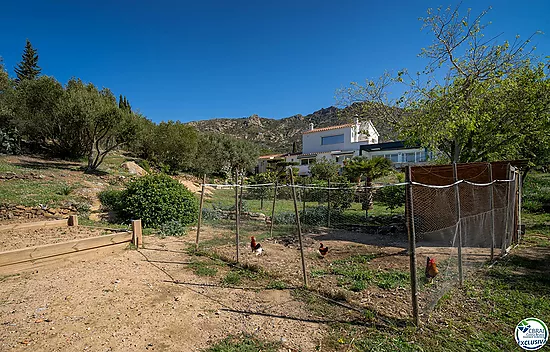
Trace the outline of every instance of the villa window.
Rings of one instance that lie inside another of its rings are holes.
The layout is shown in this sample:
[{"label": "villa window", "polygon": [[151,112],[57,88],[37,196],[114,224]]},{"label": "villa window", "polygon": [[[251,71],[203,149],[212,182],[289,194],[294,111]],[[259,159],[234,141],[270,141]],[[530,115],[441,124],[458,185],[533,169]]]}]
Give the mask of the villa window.
[{"label": "villa window", "polygon": [[344,134],[340,134],[340,135],[329,136],[321,137],[321,145],[326,145],[339,144],[344,143]]},{"label": "villa window", "polygon": [[406,153],[406,162],[415,162],[415,154],[414,152],[412,153]]}]

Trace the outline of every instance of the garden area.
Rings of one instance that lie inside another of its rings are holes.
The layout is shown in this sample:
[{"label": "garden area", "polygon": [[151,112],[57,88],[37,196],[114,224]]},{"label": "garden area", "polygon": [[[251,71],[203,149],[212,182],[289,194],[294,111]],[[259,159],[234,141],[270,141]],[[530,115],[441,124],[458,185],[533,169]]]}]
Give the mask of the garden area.
[{"label": "garden area", "polygon": [[[197,217],[146,225],[143,248],[93,253],[39,267],[34,271],[0,276],[1,290],[0,315],[5,328],[0,335],[0,346],[6,350],[26,349],[36,351],[63,349],[145,350],[264,351],[365,351],[510,350],[515,348],[513,330],[518,321],[530,315],[546,321],[550,316],[550,307],[545,299],[550,293],[550,283],[547,278],[550,255],[550,218],[546,208],[550,195],[550,178],[548,174],[531,172],[525,182],[522,219],[528,231],[521,243],[492,267],[487,263],[467,275],[463,286],[448,291],[430,311],[423,312],[421,328],[415,328],[411,319],[409,259],[402,206],[391,209],[375,194],[366,218],[359,191],[344,210],[327,200],[338,200],[338,189],[300,189],[297,193],[298,212],[303,221],[303,247],[309,287],[304,286],[292,195],[282,186],[275,203],[275,216],[271,219],[274,193],[267,193],[263,202],[252,188],[243,188],[240,225],[240,258],[237,264],[235,249],[235,189],[213,184],[206,187],[198,250],[195,249]],[[51,208],[62,208],[65,202],[92,202],[89,194],[108,203],[113,190],[128,190],[140,180],[117,169],[118,160],[112,164],[112,172],[105,175],[82,175],[77,164],[68,166],[44,163],[39,169],[40,160],[2,159],[2,175],[14,176],[0,183],[1,190],[12,192],[11,202],[33,206],[37,200]],[[41,229],[1,233],[5,248],[16,248],[109,233],[100,229],[85,233],[74,229]],[[431,283],[424,279],[425,256],[439,258],[440,247],[417,248],[420,297],[441,287],[437,277]],[[128,229],[128,223],[86,220],[86,214],[96,214],[84,206],[79,213],[82,224],[95,227]],[[22,189],[33,190],[45,177],[54,182],[50,192],[19,192],[36,200],[26,201],[9,182],[19,183]],[[0,225],[43,219],[43,214],[30,219],[3,219]],[[264,248],[260,256],[250,249],[250,235]],[[192,206],[198,214],[201,193],[194,193]],[[132,206],[139,211],[138,192],[134,192]],[[394,180],[382,178],[374,182],[375,187]],[[320,243],[330,249],[324,256],[318,251]],[[75,187],[69,192],[63,192],[65,184]],[[200,181],[196,180],[194,189],[201,190]],[[329,206],[332,211],[328,225]]]}]

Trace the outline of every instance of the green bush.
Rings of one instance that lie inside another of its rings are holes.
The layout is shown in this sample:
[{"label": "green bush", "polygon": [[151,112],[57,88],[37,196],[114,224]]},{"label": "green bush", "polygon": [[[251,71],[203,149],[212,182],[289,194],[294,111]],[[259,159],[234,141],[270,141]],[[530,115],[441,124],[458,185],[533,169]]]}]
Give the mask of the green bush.
[{"label": "green bush", "polygon": [[147,173],[151,173],[151,167],[148,160],[145,159],[138,161],[137,165],[144,169]]},{"label": "green bush", "polygon": [[532,213],[550,213],[550,174],[531,172],[525,180],[523,193],[522,208],[526,211]]},{"label": "green bush", "polygon": [[186,234],[187,234],[187,227],[179,221],[177,220],[171,220],[161,225],[160,229],[163,236],[182,236]]},{"label": "green bush", "polygon": [[211,208],[203,208],[202,213],[202,220],[207,221],[211,221],[218,220],[222,219],[222,215],[221,211]]},{"label": "green bush", "polygon": [[392,212],[396,209],[405,205],[405,193],[406,189],[404,185],[400,186],[393,186],[383,187],[376,190],[374,194],[374,200],[378,201],[387,207],[386,208]]},{"label": "green bush", "polygon": [[282,211],[280,212],[276,212],[274,215],[274,223],[283,225],[295,224],[296,222],[295,212],[286,211]]},{"label": "green bush", "polygon": [[105,190],[99,193],[98,197],[103,207],[107,209],[112,210],[116,212],[120,212],[122,208],[122,204],[121,200],[123,192],[119,190],[115,190],[109,189],[111,190]]},{"label": "green bush", "polygon": [[120,196],[120,207],[117,212],[121,219],[128,221],[132,219],[141,219],[146,227],[159,228],[162,224],[176,220],[183,226],[189,225],[197,220],[198,214],[198,202],[194,195],[183,185],[164,174],[149,175],[135,179],[129,183],[126,190],[123,190]]},{"label": "green bush", "polygon": [[[302,223],[309,225],[319,225],[323,226],[328,218],[328,213],[329,209],[325,206],[319,206],[315,207],[306,208],[304,213],[304,211],[300,211],[300,218]],[[330,209],[331,218],[334,219],[341,216],[343,212],[338,209]]]}]

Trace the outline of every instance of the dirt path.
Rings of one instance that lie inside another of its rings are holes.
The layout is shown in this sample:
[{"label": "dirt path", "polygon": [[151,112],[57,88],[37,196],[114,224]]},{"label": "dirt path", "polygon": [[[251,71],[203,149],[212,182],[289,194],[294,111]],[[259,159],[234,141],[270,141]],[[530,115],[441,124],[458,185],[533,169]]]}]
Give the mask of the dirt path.
[{"label": "dirt path", "polygon": [[306,309],[305,304],[294,299],[288,290],[242,290],[220,287],[217,281],[195,276],[186,264],[192,259],[182,250],[187,247],[186,241],[170,238],[145,237],[147,250],[127,250],[108,256],[82,257],[75,263],[41,269],[36,272],[1,278],[0,293],[0,350],[55,351],[141,351],[146,350],[169,351],[197,351],[230,334],[246,333],[268,340],[284,341],[285,346],[293,350],[313,351],[321,339],[325,327]]}]

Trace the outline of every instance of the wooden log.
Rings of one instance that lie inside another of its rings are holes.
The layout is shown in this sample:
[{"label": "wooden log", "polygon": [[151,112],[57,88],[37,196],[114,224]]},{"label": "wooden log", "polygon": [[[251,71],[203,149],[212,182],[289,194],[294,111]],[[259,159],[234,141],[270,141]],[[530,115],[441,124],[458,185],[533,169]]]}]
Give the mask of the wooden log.
[{"label": "wooden log", "polygon": [[0,226],[0,232],[2,231],[31,229],[49,227],[59,227],[68,226],[68,219],[62,219],[60,220],[54,220],[37,222],[29,223],[20,223]]},{"label": "wooden log", "polygon": [[142,228],[141,219],[137,219],[139,220],[132,220],[132,241],[134,245],[138,248],[143,245],[142,234]]},{"label": "wooden log", "polygon": [[9,275],[30,271],[52,267],[56,270],[66,265],[72,265],[77,264],[84,259],[89,260],[93,260],[100,257],[123,251],[127,248],[129,242],[121,242],[123,243],[114,244],[97,248],[60,255],[17,263],[12,265],[0,266],[0,276]]},{"label": "wooden log", "polygon": [[132,238],[132,234],[127,232],[113,234],[83,239],[79,239],[66,242],[26,248],[4,252],[0,252],[0,267],[29,261],[63,255],[65,254],[83,251],[125,242],[130,242]]}]

